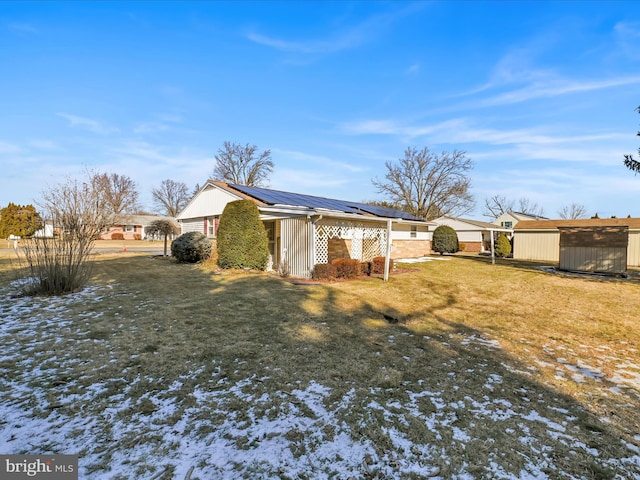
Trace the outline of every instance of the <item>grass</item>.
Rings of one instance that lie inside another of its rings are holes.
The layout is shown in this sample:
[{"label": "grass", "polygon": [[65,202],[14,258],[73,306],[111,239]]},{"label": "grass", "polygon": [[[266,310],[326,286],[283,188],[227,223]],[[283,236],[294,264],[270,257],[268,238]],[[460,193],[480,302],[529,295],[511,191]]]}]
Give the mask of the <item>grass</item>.
[{"label": "grass", "polygon": [[[217,273],[204,266],[180,265],[170,260],[133,253],[97,255],[91,291],[79,300],[39,299],[23,310],[0,304],[0,324],[16,314],[25,316],[0,332],[4,342],[19,342],[0,356],[0,369],[7,380],[0,384],[0,404],[48,422],[55,416],[86,418],[89,426],[76,425],[81,460],[88,476],[183,478],[177,452],[186,437],[212,447],[234,443],[235,452],[252,451],[283,441],[291,458],[278,467],[226,459],[225,467],[245,478],[261,477],[302,478],[339,474],[330,464],[347,465],[349,452],[333,453],[332,462],[319,462],[317,452],[340,441],[345,433],[368,448],[353,471],[354,478],[393,478],[398,471],[405,478],[419,478],[412,468],[431,468],[445,479],[468,473],[475,478],[512,478],[537,469],[550,478],[629,478],[640,475],[636,453],[640,444],[640,363],[639,336],[640,284],[566,277],[545,273],[527,264],[502,259],[495,266],[478,256],[421,264],[412,272],[392,276],[388,284],[374,278],[317,286],[293,285],[276,277],[251,273]],[[0,420],[0,446],[29,445],[5,439],[21,432],[10,419]],[[0,258],[0,287],[11,280],[9,260]],[[212,468],[212,458],[199,458],[194,478]],[[255,430],[263,421],[277,426],[268,432]],[[280,421],[289,414],[297,419],[292,426]],[[52,442],[51,451],[70,447]],[[384,316],[399,320],[391,325]]]}]

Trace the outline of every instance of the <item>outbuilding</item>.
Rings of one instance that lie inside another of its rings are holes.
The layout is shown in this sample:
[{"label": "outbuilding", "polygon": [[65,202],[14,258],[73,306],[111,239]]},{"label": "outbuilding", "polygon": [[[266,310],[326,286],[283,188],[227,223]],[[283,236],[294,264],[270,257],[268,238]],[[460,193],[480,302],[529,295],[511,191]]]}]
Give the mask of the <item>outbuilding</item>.
[{"label": "outbuilding", "polygon": [[521,221],[514,227],[514,258],[524,260],[537,260],[557,263],[561,269],[581,271],[612,273],[623,273],[628,266],[636,267],[640,266],[640,218],[603,219],[553,220]]}]

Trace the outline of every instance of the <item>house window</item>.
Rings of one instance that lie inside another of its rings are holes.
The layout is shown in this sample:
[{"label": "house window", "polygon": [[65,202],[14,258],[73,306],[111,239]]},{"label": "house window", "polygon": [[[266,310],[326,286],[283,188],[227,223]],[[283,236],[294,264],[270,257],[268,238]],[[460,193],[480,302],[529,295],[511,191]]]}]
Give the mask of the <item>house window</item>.
[{"label": "house window", "polygon": [[125,228],[125,232],[135,232],[135,226],[133,225],[126,225]]},{"label": "house window", "polygon": [[412,224],[410,234],[410,238],[417,238],[417,226]]},{"label": "house window", "polygon": [[512,222],[510,221],[504,221],[506,222],[501,222],[502,226],[505,228],[512,228]]},{"label": "house window", "polygon": [[217,216],[209,217],[207,218],[208,232],[208,236],[212,237],[216,237],[217,235],[217,231],[219,223],[219,216],[215,215]]}]

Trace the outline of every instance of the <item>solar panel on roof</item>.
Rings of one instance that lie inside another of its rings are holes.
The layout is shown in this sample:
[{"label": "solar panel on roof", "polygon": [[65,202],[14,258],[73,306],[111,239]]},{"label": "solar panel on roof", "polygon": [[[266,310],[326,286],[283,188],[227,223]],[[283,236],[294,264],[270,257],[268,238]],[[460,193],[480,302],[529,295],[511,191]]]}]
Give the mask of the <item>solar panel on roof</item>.
[{"label": "solar panel on roof", "polygon": [[229,185],[233,188],[262,202],[271,205],[281,205],[298,206],[310,208],[316,208],[340,211],[345,213],[360,214],[367,213],[386,218],[401,218],[407,220],[416,220],[421,221],[423,219],[399,210],[356,202],[352,202],[308,195],[273,190],[242,185]]}]

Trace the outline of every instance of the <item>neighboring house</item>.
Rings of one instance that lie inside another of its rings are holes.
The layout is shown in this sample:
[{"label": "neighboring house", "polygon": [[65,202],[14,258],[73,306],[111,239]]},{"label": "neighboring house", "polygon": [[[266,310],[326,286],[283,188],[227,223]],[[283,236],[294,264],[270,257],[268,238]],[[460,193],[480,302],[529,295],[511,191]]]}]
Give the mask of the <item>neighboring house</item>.
[{"label": "neighboring house", "polygon": [[[640,218],[617,218],[613,219],[544,220],[520,221],[514,230],[514,259],[545,261],[559,263],[561,259],[569,265],[587,265],[592,255],[598,255],[602,262],[608,263],[610,259],[616,258],[615,263],[619,263],[620,249],[620,233],[624,236],[626,243],[626,266],[640,266]],[[571,259],[561,255],[562,247],[577,247],[585,250],[570,250],[572,255],[578,253],[583,256],[584,263],[581,259]],[[593,271],[599,271],[608,266],[599,267],[594,265]],[[586,266],[570,269],[586,269]]]},{"label": "neighboring house", "polygon": [[509,211],[504,213],[495,219],[493,223],[494,224],[504,228],[513,229],[519,221],[538,220],[547,220],[547,218],[542,216],[535,216],[519,212]]},{"label": "neighboring house", "polygon": [[149,227],[155,220],[168,220],[172,222],[179,228],[175,218],[173,217],[154,215],[128,215],[123,218],[121,224],[114,225],[105,232],[100,235],[100,239],[105,240],[111,240],[113,234],[123,234],[125,240],[137,240],[148,239],[148,236],[146,232],[146,227]]},{"label": "neighboring house", "polygon": [[497,232],[505,232],[510,238],[513,233],[512,229],[498,226],[494,224],[486,222],[474,220],[444,216],[433,220],[433,222],[439,225],[446,225],[452,227],[457,233],[459,243],[463,245],[464,249],[460,251],[484,253],[491,251],[491,237],[494,236],[494,241],[497,237]]},{"label": "neighboring house", "polygon": [[228,202],[248,198],[256,203],[269,237],[270,268],[286,265],[292,276],[310,277],[315,264],[328,263],[337,258],[354,258],[365,262],[377,256],[385,256],[389,246],[392,258],[418,257],[430,253],[429,226],[434,224],[402,211],[360,203],[239,185],[209,180],[191,200],[177,218],[183,233],[194,231],[202,232],[212,239],[216,237],[220,216]]},{"label": "neighboring house", "polygon": [[42,228],[36,231],[33,235],[33,237],[44,238],[52,238],[54,235],[54,228],[53,224],[47,223],[45,221],[45,223]]}]

